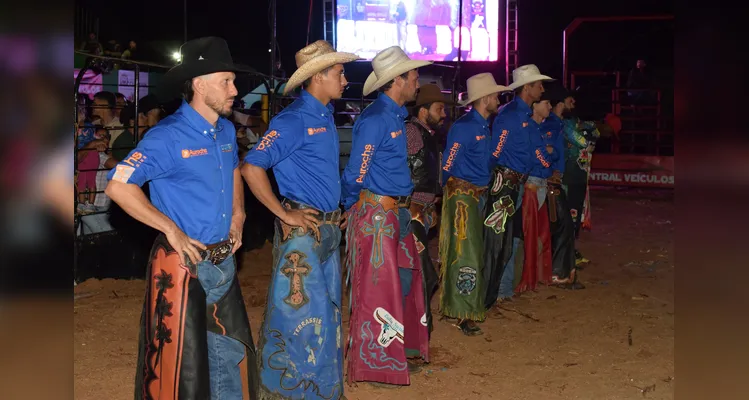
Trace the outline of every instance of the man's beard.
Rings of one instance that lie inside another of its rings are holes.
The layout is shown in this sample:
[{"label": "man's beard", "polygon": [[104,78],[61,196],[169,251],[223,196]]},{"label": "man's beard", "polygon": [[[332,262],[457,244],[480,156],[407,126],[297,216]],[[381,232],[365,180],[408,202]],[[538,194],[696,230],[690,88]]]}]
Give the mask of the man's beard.
[{"label": "man's beard", "polygon": [[427,124],[431,129],[436,130],[441,127],[444,120],[442,119],[436,119],[431,116],[428,116],[427,120]]},{"label": "man's beard", "polygon": [[220,116],[225,117],[229,117],[232,113],[232,107],[229,107],[227,111],[223,108],[225,103],[224,102],[209,100],[211,99],[207,99],[206,104]]}]

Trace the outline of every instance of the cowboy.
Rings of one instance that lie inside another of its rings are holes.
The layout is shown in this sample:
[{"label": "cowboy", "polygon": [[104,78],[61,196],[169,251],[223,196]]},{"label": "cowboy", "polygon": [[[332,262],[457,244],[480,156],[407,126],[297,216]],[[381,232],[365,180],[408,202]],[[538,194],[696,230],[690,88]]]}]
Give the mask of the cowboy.
[{"label": "cowboy", "polygon": [[531,163],[522,195],[519,200],[521,204],[522,234],[524,241],[524,258],[522,266],[522,277],[515,290],[520,293],[529,290],[535,290],[537,283],[560,285],[559,276],[552,276],[552,259],[551,240],[549,224],[549,213],[546,201],[547,193],[547,178],[551,177],[553,172],[552,167],[558,161],[560,153],[555,152],[550,142],[551,133],[542,130],[542,122],[550,116],[551,108],[550,103],[544,92],[540,100],[532,102],[530,106],[532,113],[528,126],[528,131],[532,139],[545,143],[551,148],[547,163]]},{"label": "cowboy", "polygon": [[[255,351],[248,318],[237,277],[234,254],[241,245],[242,226],[245,218],[243,192],[233,124],[225,118],[232,113],[232,103],[237,91],[233,83],[237,72],[225,41],[215,36],[187,41],[181,48],[182,62],[164,75],[164,92],[181,87],[184,99],[178,110],[149,130],[133,151],[109,173],[106,194],[134,218],[161,232],[154,243],[147,272],[146,297],[140,334],[138,369],[136,376],[136,398],[160,399],[257,398],[257,377]],[[150,203],[140,187],[150,180]]]},{"label": "cowboy", "polygon": [[[339,139],[334,120],[331,100],[340,99],[347,84],[343,64],[359,59],[355,54],[336,52],[328,42],[319,40],[298,51],[295,56],[297,69],[285,85],[284,95],[303,84],[301,95],[272,120],[266,133],[245,158],[242,174],[256,198],[276,216],[275,227],[273,271],[260,339],[261,376],[260,395],[274,398],[293,399],[300,398],[339,399],[343,394],[343,364],[341,320],[341,269],[339,247],[341,241]],[[266,171],[269,167],[273,169],[283,201],[279,201],[273,192]]]},{"label": "cowboy", "polygon": [[405,348],[418,349],[424,360],[428,362],[428,335],[420,264],[410,227],[411,216],[409,210],[413,185],[408,165],[405,120],[407,113],[404,104],[415,100],[419,85],[417,68],[431,64],[427,61],[411,60],[400,47],[393,46],[378,53],[372,60],[373,71],[366,80],[363,89],[364,97],[378,89],[378,99],[368,106],[357,119],[354,126],[351,156],[342,176],[342,202],[348,218],[346,241],[351,290],[351,305],[348,376],[349,381],[373,381],[387,384],[410,385],[409,371],[416,372],[419,366],[407,362]]},{"label": "cowboy", "polygon": [[[417,251],[421,260],[422,276],[424,280],[426,313],[429,333],[433,330],[432,314],[429,305],[438,284],[438,276],[428,252],[428,231],[437,224],[435,206],[438,196],[441,192],[439,181],[440,175],[440,146],[439,139],[435,135],[435,131],[443,126],[446,117],[445,110],[446,105],[453,105],[452,101],[441,93],[440,87],[432,83],[420,87],[415,103],[411,109],[411,117],[406,124],[406,131],[408,154],[408,162],[414,187],[414,191],[412,195],[410,211],[412,218],[412,229]],[[413,354],[407,348],[407,353]]]},{"label": "cowboy", "polygon": [[471,77],[467,81],[467,97],[460,105],[472,107],[471,111],[459,118],[450,129],[443,158],[442,170],[444,185],[443,192],[442,219],[440,233],[440,257],[443,266],[441,270],[443,290],[440,300],[440,309],[444,316],[458,319],[457,327],[468,337],[484,333],[475,323],[485,320],[484,296],[485,286],[483,275],[484,262],[483,223],[487,186],[490,180],[490,157],[491,134],[489,126],[489,117],[498,111],[499,105],[498,93],[509,90],[506,86],[497,85],[491,73],[482,73]]},{"label": "cowboy", "polygon": [[492,178],[486,206],[485,235],[485,256],[484,275],[487,287],[485,305],[488,310],[499,300],[500,284],[504,283],[511,288],[514,277],[514,252],[515,236],[522,237],[522,213],[516,212],[520,210],[523,186],[532,165],[539,164],[548,164],[551,158],[548,150],[542,139],[530,125],[532,112],[530,106],[535,101],[539,101],[544,90],[542,82],[553,80],[549,77],[541,74],[535,65],[530,64],[519,67],[513,71],[513,83],[508,87],[515,92],[515,98],[500,109],[492,125],[492,140],[490,164],[492,171]]},{"label": "cowboy", "polygon": [[[542,100],[547,100],[552,111],[541,124],[541,131],[544,132],[548,143],[554,147],[554,153],[559,155],[551,164],[552,175],[547,177],[547,190],[549,225],[551,239],[552,271],[552,279],[559,287],[567,289],[584,289],[583,285],[576,280],[574,223],[570,211],[566,195],[562,187],[562,182],[566,167],[566,161],[564,156],[567,145],[565,138],[563,118],[567,109],[566,104],[571,97],[562,85],[551,85],[543,94]],[[576,142],[585,142],[584,138],[573,130],[569,129],[572,136],[577,137]]]},{"label": "cowboy", "polygon": [[[588,121],[581,121],[578,117],[573,115],[573,111],[576,107],[576,102],[573,93],[568,92],[564,100],[564,108],[562,121],[564,125],[563,133],[567,143],[565,154],[566,162],[563,182],[574,226],[575,241],[579,238],[581,228],[590,229],[590,213],[589,190],[588,185],[592,155],[595,148],[595,144],[600,135],[595,123]],[[589,261],[576,248],[575,253],[575,265],[577,269],[582,269]]]}]

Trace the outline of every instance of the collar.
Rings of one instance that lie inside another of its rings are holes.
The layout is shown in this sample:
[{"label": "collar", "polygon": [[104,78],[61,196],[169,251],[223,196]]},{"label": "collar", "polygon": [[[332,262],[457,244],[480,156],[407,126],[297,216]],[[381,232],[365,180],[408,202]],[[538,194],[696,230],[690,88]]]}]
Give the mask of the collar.
[{"label": "collar", "polygon": [[302,90],[300,97],[304,101],[306,105],[310,106],[316,114],[320,114],[324,117],[332,114],[334,110],[332,104],[323,105],[320,101],[305,90]]},{"label": "collar", "polygon": [[487,128],[488,126],[488,119],[486,119],[474,108],[473,107],[469,113],[470,114],[471,114],[473,120],[477,121],[478,122],[483,126],[481,127]]},{"label": "collar", "polygon": [[410,122],[414,123],[419,125],[425,129],[431,134],[429,135],[434,135],[435,131],[428,126],[429,125],[424,124],[421,120],[416,117],[411,117]]},{"label": "collar", "polygon": [[409,115],[405,106],[398,106],[396,102],[384,93],[380,92],[376,101],[381,102],[384,104],[386,110],[388,110],[395,115],[401,119],[404,119]]},{"label": "collar", "polygon": [[223,130],[223,126],[222,121],[223,117],[219,116],[215,127],[211,124],[201,115],[184,100],[182,100],[182,103],[177,112],[181,114],[186,120],[189,125],[193,128],[207,137],[214,138],[216,132]]},{"label": "collar", "polygon": [[520,97],[521,96],[517,96],[512,100],[517,103],[517,110],[522,112],[530,117],[532,115],[532,111],[529,105],[523,101]]}]

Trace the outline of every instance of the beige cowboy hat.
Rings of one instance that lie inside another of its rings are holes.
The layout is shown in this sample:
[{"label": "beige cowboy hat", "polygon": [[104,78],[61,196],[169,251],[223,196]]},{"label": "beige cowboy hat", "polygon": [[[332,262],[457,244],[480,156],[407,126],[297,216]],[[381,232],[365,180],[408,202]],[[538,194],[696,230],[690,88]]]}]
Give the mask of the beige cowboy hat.
[{"label": "beige cowboy hat", "polygon": [[467,92],[464,100],[459,102],[463,107],[485,96],[501,92],[510,91],[511,89],[502,85],[497,85],[492,73],[480,73],[467,79]]},{"label": "beige cowboy hat", "polygon": [[554,81],[555,79],[541,74],[537,66],[533,64],[527,64],[529,65],[524,65],[517,68],[512,72],[513,79],[513,83],[508,86],[511,91],[524,85],[538,81]]},{"label": "beige cowboy hat", "polygon": [[413,69],[432,64],[430,61],[412,60],[399,46],[392,46],[383,50],[376,54],[372,61],[373,72],[367,78],[363,87],[363,96],[367,96],[387,83],[397,77]]},{"label": "beige cowboy hat", "polygon": [[306,46],[295,54],[295,58],[297,69],[292,75],[287,82],[284,89],[283,94],[287,94],[302,84],[303,82],[319,72],[334,65],[346,63],[360,59],[360,57],[355,54],[335,51],[329,42],[323,40],[319,40]]}]

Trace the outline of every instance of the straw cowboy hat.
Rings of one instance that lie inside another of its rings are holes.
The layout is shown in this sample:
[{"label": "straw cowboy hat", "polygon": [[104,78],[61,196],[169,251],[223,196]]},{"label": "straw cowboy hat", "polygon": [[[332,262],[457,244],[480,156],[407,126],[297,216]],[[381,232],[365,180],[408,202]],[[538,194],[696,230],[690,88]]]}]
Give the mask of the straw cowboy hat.
[{"label": "straw cowboy hat", "polygon": [[373,58],[372,63],[373,71],[367,78],[363,87],[363,96],[367,96],[387,83],[397,77],[411,70],[428,65],[433,63],[429,61],[412,60],[399,46],[392,46],[381,51]]},{"label": "straw cowboy hat", "polygon": [[509,90],[514,90],[526,84],[532,83],[538,81],[555,81],[550,76],[542,75],[536,65],[532,64],[528,64],[519,67],[513,70],[513,83],[509,85]]},{"label": "straw cowboy hat", "polygon": [[317,73],[334,65],[346,63],[360,59],[356,54],[335,51],[329,42],[323,40],[320,40],[308,45],[296,53],[295,58],[297,69],[286,83],[283,93],[285,95],[292,91],[299,86],[305,81]]},{"label": "straw cowboy hat", "polygon": [[427,84],[420,87],[413,107],[419,107],[419,106],[436,102],[441,102],[446,105],[453,105],[454,103],[449,97],[444,95],[439,87],[435,84]]},{"label": "straw cowboy hat", "polygon": [[182,85],[188,80],[200,76],[218,72],[253,72],[238,67],[234,64],[227,44],[224,39],[216,37],[203,37],[186,42],[180,48],[181,62],[166,73],[163,78],[162,95],[178,95]]},{"label": "straw cowboy hat", "polygon": [[458,103],[464,106],[470,104],[479,99],[485,96],[492,94],[512,90],[504,85],[497,85],[492,73],[480,73],[467,79],[467,92],[466,99]]}]

